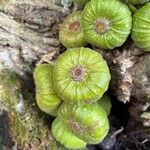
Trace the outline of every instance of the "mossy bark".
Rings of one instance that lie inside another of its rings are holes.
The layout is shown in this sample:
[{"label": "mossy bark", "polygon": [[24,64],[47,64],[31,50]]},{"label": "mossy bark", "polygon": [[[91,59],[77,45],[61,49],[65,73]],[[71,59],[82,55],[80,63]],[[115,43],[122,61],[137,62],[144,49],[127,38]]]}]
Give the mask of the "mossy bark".
[{"label": "mossy bark", "polygon": [[[16,74],[11,72],[7,70],[2,70],[0,74],[0,128],[0,140],[1,138],[0,144],[2,148],[3,149],[8,148],[6,149],[11,149],[15,147],[18,149],[25,149],[23,150],[32,149],[42,149],[40,150],[47,149],[54,149],[56,150],[60,148],[60,145],[52,138],[50,128],[53,118],[47,116],[39,110],[37,106],[34,98],[30,91],[29,91],[27,87],[25,89],[25,86],[22,81]],[[23,91],[22,89],[23,86]]]},{"label": "mossy bark", "polygon": [[39,149],[43,150],[50,149],[55,150],[60,149],[60,145],[52,138],[50,130],[51,123],[53,119],[49,116],[47,116],[39,110],[36,104],[34,96],[34,91],[32,79],[32,69],[35,65],[34,64],[41,60],[46,54],[46,59],[51,59],[54,55],[59,53],[61,45],[58,39],[58,32],[59,24],[63,19],[70,11],[66,6],[65,10],[60,0],[41,0],[43,1],[37,0],[2,0],[0,3],[0,71],[0,149],[24,149],[22,150],[34,149],[32,150]]}]

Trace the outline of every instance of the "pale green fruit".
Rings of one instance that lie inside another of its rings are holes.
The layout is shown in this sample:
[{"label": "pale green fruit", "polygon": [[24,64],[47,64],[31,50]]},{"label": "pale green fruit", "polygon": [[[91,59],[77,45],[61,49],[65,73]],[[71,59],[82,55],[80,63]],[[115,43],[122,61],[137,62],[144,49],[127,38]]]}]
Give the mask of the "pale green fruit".
[{"label": "pale green fruit", "polygon": [[54,86],[59,96],[65,101],[72,104],[91,103],[96,101],[101,98],[104,93],[108,88],[110,79],[110,74],[108,66],[106,62],[103,58],[101,54],[88,48],[82,48],[84,47],[80,48],[69,49],[58,57],[54,66],[53,73],[53,78]]},{"label": "pale green fruit", "polygon": [[36,89],[36,100],[38,105],[41,110],[51,115],[56,115],[56,111],[59,106],[61,102],[61,100],[57,95],[55,91],[53,89],[52,76],[53,66],[50,64],[42,64],[38,66],[37,66],[34,71],[34,78]]},{"label": "pale green fruit", "polygon": [[110,98],[107,94],[104,94],[101,99],[100,99],[96,102],[104,109],[107,114],[107,116],[109,116],[111,109],[112,106]]},{"label": "pale green fruit", "polygon": [[58,111],[58,116],[65,125],[71,132],[74,135],[86,142],[90,144],[96,144],[100,142],[104,139],[107,134],[109,129],[109,125],[108,120],[106,113],[102,108],[102,107],[100,106],[96,103],[92,104],[79,105],[71,105],[63,102]]},{"label": "pale green fruit", "polygon": [[52,134],[54,138],[67,148],[72,149],[78,149],[85,148],[87,143],[82,140],[71,133],[71,132],[67,126],[64,121],[63,121],[57,117],[52,124]]},{"label": "pale green fruit", "polygon": [[127,38],[131,31],[132,23],[132,18],[131,13],[127,5],[122,2],[118,0],[92,0],[85,6],[82,15],[82,25],[84,33],[84,35],[87,41],[93,45],[103,49],[113,49],[113,48],[121,46],[127,39]]},{"label": "pale green fruit", "polygon": [[60,26],[59,33],[59,39],[64,46],[68,48],[72,48],[79,47],[87,45],[87,40],[86,42],[85,38],[83,34],[83,31],[81,23],[81,11],[76,11],[78,12],[74,12],[68,16]]},{"label": "pale green fruit", "polygon": [[150,52],[150,3],[147,4],[141,8],[134,14],[133,19],[132,36],[132,38],[135,44],[136,45],[140,48],[145,51]]}]

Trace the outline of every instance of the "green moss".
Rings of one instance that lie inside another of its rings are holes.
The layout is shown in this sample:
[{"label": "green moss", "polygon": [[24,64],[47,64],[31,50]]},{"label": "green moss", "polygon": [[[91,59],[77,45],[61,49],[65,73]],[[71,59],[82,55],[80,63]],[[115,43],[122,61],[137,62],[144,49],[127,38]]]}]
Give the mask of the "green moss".
[{"label": "green moss", "polygon": [[[9,123],[8,121],[10,135],[17,144],[21,145],[22,148],[28,149],[29,145],[34,148],[39,150],[48,149],[53,149],[57,150],[60,147],[58,143],[53,139],[49,130],[49,123],[48,126],[45,122],[45,118],[48,116],[45,116],[39,111],[37,106],[36,105],[35,100],[32,94],[24,87],[23,92],[22,89],[22,82],[17,75],[7,70],[2,70],[0,74],[0,102],[3,106],[0,110],[1,111],[4,109],[6,109],[9,115]],[[21,93],[23,97],[23,106],[21,111],[16,111],[16,107],[20,102],[21,101],[20,97]],[[50,119],[52,118],[47,118]]]}]

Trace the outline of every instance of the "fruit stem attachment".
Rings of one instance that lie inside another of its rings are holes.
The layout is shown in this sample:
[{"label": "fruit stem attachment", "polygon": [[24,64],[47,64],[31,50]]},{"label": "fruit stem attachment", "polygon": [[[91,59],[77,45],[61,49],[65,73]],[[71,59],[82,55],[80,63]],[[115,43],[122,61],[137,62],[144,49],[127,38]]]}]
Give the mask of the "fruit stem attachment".
[{"label": "fruit stem attachment", "polygon": [[69,25],[69,30],[71,31],[75,31],[80,27],[80,23],[77,21],[73,22]]},{"label": "fruit stem attachment", "polygon": [[80,82],[81,80],[85,78],[86,74],[86,71],[84,67],[80,65],[76,65],[76,66],[72,68],[70,72],[70,76],[76,81]]},{"label": "fruit stem attachment", "polygon": [[105,19],[100,19],[96,20],[96,22],[94,24],[94,28],[95,32],[99,33],[97,34],[102,34],[106,33],[109,29],[109,21]]}]

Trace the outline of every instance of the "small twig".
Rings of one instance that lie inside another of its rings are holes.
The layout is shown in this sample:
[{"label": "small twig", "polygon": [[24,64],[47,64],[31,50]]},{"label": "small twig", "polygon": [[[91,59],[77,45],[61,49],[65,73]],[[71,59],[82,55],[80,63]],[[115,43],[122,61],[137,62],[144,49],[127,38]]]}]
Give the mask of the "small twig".
[{"label": "small twig", "polygon": [[146,139],[145,140],[140,143],[143,144],[144,144],[150,140]]},{"label": "small twig", "polygon": [[123,131],[124,129],[122,126],[120,129],[116,131],[110,136],[111,138],[115,137]]},{"label": "small twig", "polygon": [[36,64],[39,65],[45,62],[50,64],[54,65],[55,61],[55,57],[57,57],[54,55],[58,55],[58,52],[55,51],[53,52],[42,56],[41,60]]}]

